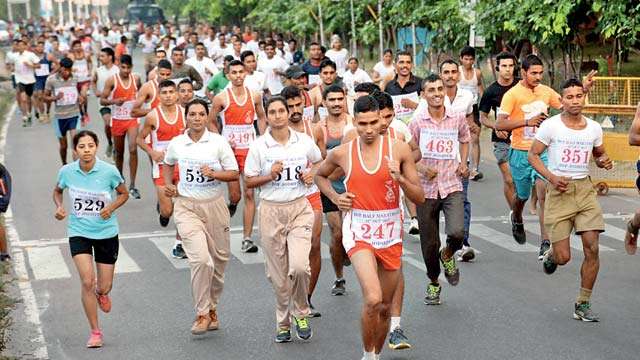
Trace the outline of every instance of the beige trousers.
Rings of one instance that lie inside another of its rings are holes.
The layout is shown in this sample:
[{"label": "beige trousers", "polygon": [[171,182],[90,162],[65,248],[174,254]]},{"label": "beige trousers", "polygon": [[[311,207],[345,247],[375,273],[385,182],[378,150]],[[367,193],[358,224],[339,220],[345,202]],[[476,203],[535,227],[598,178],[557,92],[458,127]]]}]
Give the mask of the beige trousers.
[{"label": "beige trousers", "polygon": [[191,270],[191,283],[194,306],[198,315],[206,315],[217,306],[224,284],[224,270],[230,256],[230,235],[229,231],[230,215],[224,198],[220,196],[212,199],[198,200],[182,197],[177,198],[174,208],[174,220],[181,238],[184,250],[187,255]]},{"label": "beige trousers", "polygon": [[309,254],[311,247],[311,239],[314,217],[313,210],[305,196],[294,201],[283,203],[277,203],[261,200],[258,211],[258,216],[262,247],[265,256],[266,274],[273,285],[276,297],[276,317],[279,329],[290,329],[290,315],[300,318],[308,316],[310,311],[307,298],[310,278]]}]

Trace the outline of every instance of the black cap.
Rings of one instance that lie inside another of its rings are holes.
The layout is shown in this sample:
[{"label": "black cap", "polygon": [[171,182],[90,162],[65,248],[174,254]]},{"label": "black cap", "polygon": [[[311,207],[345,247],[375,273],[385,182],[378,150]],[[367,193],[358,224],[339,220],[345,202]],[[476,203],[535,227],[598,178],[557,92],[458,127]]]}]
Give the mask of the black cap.
[{"label": "black cap", "polygon": [[291,65],[285,72],[285,77],[288,79],[296,79],[306,75],[306,72],[298,65]]}]

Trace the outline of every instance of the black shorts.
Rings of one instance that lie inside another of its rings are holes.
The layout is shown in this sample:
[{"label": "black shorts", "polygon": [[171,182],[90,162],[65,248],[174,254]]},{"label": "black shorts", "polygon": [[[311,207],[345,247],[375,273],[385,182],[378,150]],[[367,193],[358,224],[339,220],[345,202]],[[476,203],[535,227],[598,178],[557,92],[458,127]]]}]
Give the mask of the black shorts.
[{"label": "black shorts", "polygon": [[24,92],[30,97],[32,96],[34,91],[34,87],[35,83],[29,84],[18,83],[17,86],[18,93],[19,92]]},{"label": "black shorts", "polygon": [[473,107],[473,119],[476,125],[480,127],[481,125],[479,113],[479,109],[478,104],[474,104]]},{"label": "black shorts", "polygon": [[109,107],[101,107],[99,110],[99,112],[101,116],[110,115],[111,113],[111,108]]},{"label": "black shorts", "polygon": [[119,244],[118,235],[111,238],[95,240],[84,237],[75,236],[69,238],[70,249],[72,257],[79,254],[86,254],[93,255],[96,263],[109,264],[114,265],[117,259],[119,248]]},{"label": "black shorts", "polygon": [[321,192],[321,200],[323,208],[323,213],[327,214],[325,213],[340,211],[338,207],[327,197],[323,194]]}]

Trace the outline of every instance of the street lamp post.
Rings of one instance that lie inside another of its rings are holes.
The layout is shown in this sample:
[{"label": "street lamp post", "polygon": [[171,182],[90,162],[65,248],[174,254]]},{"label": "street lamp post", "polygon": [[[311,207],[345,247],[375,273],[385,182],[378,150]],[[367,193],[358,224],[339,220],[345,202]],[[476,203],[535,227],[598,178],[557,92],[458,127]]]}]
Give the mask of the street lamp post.
[{"label": "street lamp post", "polygon": [[324,28],[323,20],[322,9],[321,1],[318,1],[318,12],[320,32],[320,42],[323,47],[325,43]]},{"label": "street lamp post", "polygon": [[354,5],[353,0],[350,0],[350,4],[351,26],[351,52],[352,56],[357,57],[357,44],[356,37],[357,39],[355,23]]},{"label": "street lamp post", "polygon": [[382,4],[383,0],[378,0],[378,16],[379,36],[379,48],[380,60],[382,61],[384,49],[383,29],[382,16]]}]

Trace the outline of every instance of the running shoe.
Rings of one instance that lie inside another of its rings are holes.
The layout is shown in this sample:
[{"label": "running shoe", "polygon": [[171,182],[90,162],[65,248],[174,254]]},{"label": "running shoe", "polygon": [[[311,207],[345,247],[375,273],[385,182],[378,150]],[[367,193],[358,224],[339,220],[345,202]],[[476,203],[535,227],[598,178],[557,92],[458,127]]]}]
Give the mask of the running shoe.
[{"label": "running shoe", "polygon": [[390,349],[395,350],[407,349],[411,348],[408,339],[404,334],[401,328],[398,327],[391,332],[389,336],[389,341],[388,345]]},{"label": "running shoe", "polygon": [[334,282],[331,292],[332,297],[333,296],[341,296],[345,294],[346,290],[345,286],[346,282],[344,279],[336,279]]},{"label": "running shoe", "polygon": [[187,257],[186,253],[185,253],[183,248],[181,244],[176,244],[176,245],[172,250],[172,256],[175,258],[182,259],[186,259]]},{"label": "running shoe", "polygon": [[162,227],[167,227],[170,221],[170,218],[166,217],[164,217],[161,215],[159,215],[159,222]]},{"label": "running shoe", "polygon": [[27,118],[28,120],[27,116],[23,116],[22,119],[22,125],[23,127],[27,127],[28,126],[28,122]]},{"label": "running shoe", "polygon": [[11,260],[11,256],[8,254],[0,254],[0,262],[2,262],[6,261]]},{"label": "running shoe", "polygon": [[113,144],[108,144],[107,148],[105,153],[106,157],[111,158],[113,155]]},{"label": "running shoe", "polygon": [[513,211],[511,211],[509,215],[512,228],[512,233],[514,238],[517,243],[522,245],[526,243],[526,235],[524,227],[525,226],[521,223],[516,223],[513,217]]},{"label": "running shoe", "polygon": [[230,215],[230,217],[233,217],[236,212],[237,208],[237,203],[230,203],[228,204],[228,208]]},{"label": "running shoe", "polygon": [[543,240],[541,243],[538,258],[539,261],[542,261],[544,257],[544,255],[551,247],[550,241],[548,240]]},{"label": "running shoe", "polygon": [[416,217],[412,217],[410,223],[409,234],[414,235],[418,235],[419,233],[419,225],[418,221]]},{"label": "running shoe", "polygon": [[542,260],[543,262],[543,269],[546,274],[552,274],[556,271],[557,267],[557,265],[554,261],[552,255],[552,250],[550,249],[545,252]]},{"label": "running shoe", "polygon": [[111,300],[109,296],[105,294],[100,294],[96,293],[96,296],[97,300],[100,310],[104,312],[105,313],[109,313],[111,310],[112,305]]},{"label": "running shoe", "polygon": [[462,246],[464,247],[460,250],[456,252],[457,256],[456,261],[467,262],[469,262],[475,258],[475,251],[472,247],[468,246]]},{"label": "running shoe", "polygon": [[472,170],[470,174],[469,179],[473,181],[478,181],[482,179],[483,177],[483,173],[479,171],[475,170]]},{"label": "running shoe", "polygon": [[194,335],[202,335],[206,333],[210,324],[211,320],[209,316],[207,315],[198,315],[191,328],[191,333]]},{"label": "running shoe", "polygon": [[459,270],[456,265],[456,262],[454,256],[451,256],[448,260],[444,260],[442,256],[442,249],[439,256],[440,261],[444,269],[444,275],[447,280],[452,286],[456,286],[459,282],[459,276],[460,278]]},{"label": "running shoe", "polygon": [[215,310],[210,310],[209,313],[210,321],[209,325],[207,329],[209,331],[213,331],[218,329],[219,327],[219,321],[217,315],[217,311]]},{"label": "running shoe", "polygon": [[425,292],[424,304],[429,305],[440,305],[441,303],[440,295],[441,293],[441,288],[440,284],[436,284],[430,283],[429,284]]},{"label": "running shoe", "polygon": [[317,311],[313,305],[309,302],[310,312],[309,317],[313,318],[320,317],[321,317],[321,313]]},{"label": "running shoe", "polygon": [[624,241],[625,241],[625,248],[626,252],[630,255],[634,255],[637,250],[637,241],[639,229],[636,228],[632,225],[631,220],[627,224],[627,228]]},{"label": "running shoe", "polygon": [[129,192],[132,197],[136,199],[141,199],[140,193],[138,189],[133,187],[131,188],[130,188]]},{"label": "running shoe", "polygon": [[258,251],[258,247],[253,242],[250,238],[245,238],[242,243],[241,250],[242,252],[249,253],[255,253]]},{"label": "running shoe", "polygon": [[32,124],[32,117],[30,116],[28,116],[27,120],[28,126],[31,126]]},{"label": "running shoe", "polygon": [[102,347],[103,343],[103,335],[102,331],[98,329],[99,330],[92,330],[89,338],[87,344],[86,343],[87,348],[98,348]]},{"label": "running shoe", "polygon": [[297,337],[301,340],[307,340],[311,338],[313,334],[312,330],[308,321],[305,317],[298,319],[297,317],[293,316],[294,321],[296,330]]},{"label": "running shoe", "polygon": [[291,342],[291,333],[289,329],[280,329],[277,334],[275,338],[275,342],[278,343],[286,343]]},{"label": "running shoe", "polygon": [[590,302],[582,302],[580,303],[574,303],[574,309],[573,318],[577,320],[588,322],[598,322],[600,317],[591,310],[591,306]]}]

